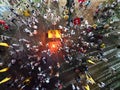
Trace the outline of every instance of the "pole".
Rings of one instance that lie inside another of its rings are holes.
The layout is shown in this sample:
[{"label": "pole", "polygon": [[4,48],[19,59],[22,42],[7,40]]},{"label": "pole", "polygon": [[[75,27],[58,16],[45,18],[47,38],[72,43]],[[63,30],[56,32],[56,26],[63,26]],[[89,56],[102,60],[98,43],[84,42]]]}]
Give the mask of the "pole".
[{"label": "pole", "polygon": [[68,16],[69,14],[68,23],[68,27],[70,25],[71,17],[72,16],[71,13],[70,8],[71,10],[72,4],[72,0],[67,0],[66,6],[67,6],[69,12]]}]

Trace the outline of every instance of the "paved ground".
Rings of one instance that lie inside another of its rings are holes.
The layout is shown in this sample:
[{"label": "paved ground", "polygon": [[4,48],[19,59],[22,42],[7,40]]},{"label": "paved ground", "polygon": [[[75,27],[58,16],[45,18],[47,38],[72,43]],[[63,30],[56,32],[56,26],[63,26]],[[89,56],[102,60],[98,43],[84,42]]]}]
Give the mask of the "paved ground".
[{"label": "paved ground", "polygon": [[[75,12],[79,12],[77,14],[78,16],[82,14],[84,14],[85,18],[90,22],[88,23],[93,23],[93,21],[91,17],[92,17],[92,14],[95,9],[94,7],[95,7],[101,2],[105,0],[92,0],[91,6],[85,11],[80,11],[78,10]],[[44,20],[43,20],[41,17],[39,21],[40,21],[39,25],[40,23],[40,27],[39,30],[40,28],[39,32],[40,34],[36,37],[38,38],[34,39],[31,37],[32,38],[28,38],[26,39],[31,39],[34,43],[40,40],[44,42],[42,43],[46,43],[46,32],[48,29],[48,25],[44,26],[45,24]],[[65,66],[64,71],[65,69],[66,68],[67,68],[65,73],[61,73],[63,74],[61,76],[66,86],[67,85],[68,85],[70,80],[70,83],[72,79],[75,75],[74,72],[74,68],[76,66],[73,66],[73,67],[68,65],[68,66],[65,64],[66,67]],[[98,75],[101,76],[101,73],[99,73],[98,72],[98,71],[100,72],[104,69],[109,68],[108,67],[112,64],[106,64],[108,65],[104,66],[105,62],[101,61],[103,62],[98,62],[96,66],[92,65],[91,68],[89,68],[92,73],[93,76],[94,74],[94,73],[98,73],[94,75],[96,76],[93,77],[98,79],[95,80],[99,80],[99,79]],[[61,6],[64,6],[65,4],[65,0],[60,0],[60,4],[59,7],[61,11]],[[109,63],[116,64],[118,62],[120,61],[118,60],[114,62],[113,60],[115,59],[111,59],[109,62]],[[93,89],[91,90],[98,90],[97,85],[95,87],[97,88]],[[100,66],[98,65],[101,65],[101,68],[100,69],[96,69]],[[27,35],[23,34],[22,37],[23,37]],[[107,76],[105,75],[104,74],[104,72],[103,72],[102,74],[105,76],[102,77]],[[76,9],[78,9],[77,7],[79,6],[76,6]],[[56,58],[55,59],[52,58],[54,61]],[[78,1],[76,0],[75,0],[76,2]],[[109,55],[114,55],[112,54],[111,54]],[[107,69],[107,71],[108,73],[108,69]],[[37,41],[34,41],[35,40]],[[64,77],[65,76],[67,77]]]},{"label": "paved ground", "polygon": [[[79,7],[78,0],[74,0],[76,4],[76,16],[78,16],[79,17],[80,15],[83,15],[87,21],[87,19],[90,24],[93,24],[94,23],[93,18],[92,18],[93,12],[95,11],[95,9],[101,2],[107,1],[107,0],[91,0],[91,3],[87,10],[79,10],[78,6]],[[66,4],[66,0],[59,0],[59,7],[60,7],[60,9],[62,8],[61,6],[64,6]],[[61,11],[61,10],[60,10]]]}]

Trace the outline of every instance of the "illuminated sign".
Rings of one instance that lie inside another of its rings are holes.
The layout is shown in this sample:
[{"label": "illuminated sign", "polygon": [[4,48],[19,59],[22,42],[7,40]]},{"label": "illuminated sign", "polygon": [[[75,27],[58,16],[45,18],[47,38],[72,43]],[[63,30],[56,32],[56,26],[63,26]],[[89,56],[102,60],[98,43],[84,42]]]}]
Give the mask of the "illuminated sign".
[{"label": "illuminated sign", "polygon": [[49,30],[48,33],[48,38],[61,38],[61,34],[60,30]]}]

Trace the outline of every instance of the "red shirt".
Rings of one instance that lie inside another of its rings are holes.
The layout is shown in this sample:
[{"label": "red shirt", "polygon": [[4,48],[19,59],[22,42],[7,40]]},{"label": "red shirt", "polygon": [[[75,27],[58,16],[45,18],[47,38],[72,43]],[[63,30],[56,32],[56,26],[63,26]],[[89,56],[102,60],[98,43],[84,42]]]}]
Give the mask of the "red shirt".
[{"label": "red shirt", "polygon": [[79,4],[81,2],[82,3],[86,1],[84,0],[78,0]]},{"label": "red shirt", "polygon": [[81,22],[80,18],[75,18],[73,22],[75,26],[76,25],[81,24]]},{"label": "red shirt", "polygon": [[0,24],[2,24],[5,29],[8,29],[9,27],[4,20],[0,20]]},{"label": "red shirt", "polygon": [[4,27],[6,29],[10,28],[9,27],[9,26],[5,24]]},{"label": "red shirt", "polygon": [[5,21],[4,20],[0,20],[0,24],[5,24]]}]

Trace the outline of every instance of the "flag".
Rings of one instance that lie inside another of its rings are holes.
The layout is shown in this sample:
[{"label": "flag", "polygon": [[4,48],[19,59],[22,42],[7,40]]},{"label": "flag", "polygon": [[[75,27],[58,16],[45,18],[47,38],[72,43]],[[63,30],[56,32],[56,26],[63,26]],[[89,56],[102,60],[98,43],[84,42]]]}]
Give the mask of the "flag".
[{"label": "flag", "polygon": [[0,46],[8,47],[10,46],[6,43],[4,43],[0,42]]},{"label": "flag", "polygon": [[8,68],[4,68],[0,70],[0,72],[4,72],[8,71],[9,68],[7,67]]},{"label": "flag", "polygon": [[23,81],[25,83],[29,83],[31,78],[31,77],[28,78]]},{"label": "flag", "polygon": [[90,90],[90,88],[88,84],[85,86],[84,85],[85,90]]},{"label": "flag", "polygon": [[95,84],[95,82],[91,76],[86,74],[86,77],[88,81],[92,84]]},{"label": "flag", "polygon": [[73,22],[75,26],[76,25],[77,25],[81,23],[81,22],[80,18],[75,18]]},{"label": "flag", "polygon": [[91,60],[86,60],[90,63],[96,65],[96,63]]},{"label": "flag", "polygon": [[0,80],[0,84],[4,83],[10,80],[11,78],[12,77],[7,77],[1,81]]}]

